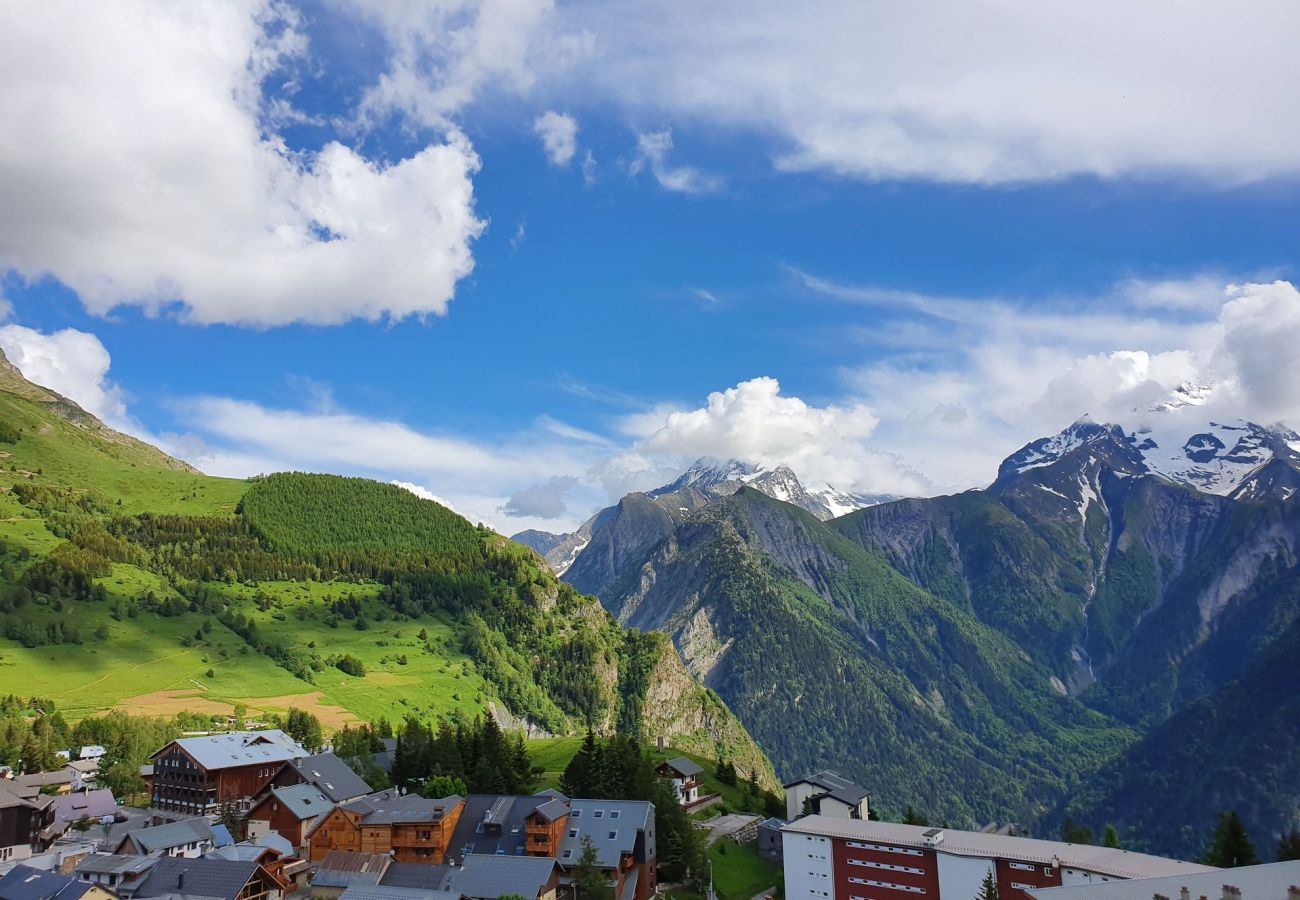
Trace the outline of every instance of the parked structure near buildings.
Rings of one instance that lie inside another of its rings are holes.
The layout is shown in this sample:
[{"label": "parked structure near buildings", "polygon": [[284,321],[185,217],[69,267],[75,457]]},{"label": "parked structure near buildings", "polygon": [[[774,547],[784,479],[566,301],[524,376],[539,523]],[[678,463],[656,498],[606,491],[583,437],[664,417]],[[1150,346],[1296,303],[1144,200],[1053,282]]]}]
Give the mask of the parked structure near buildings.
[{"label": "parked structure near buildings", "polygon": [[787,900],[897,900],[908,895],[918,900],[970,900],[978,895],[984,877],[992,870],[1001,900],[1032,900],[1030,891],[1048,887],[1215,872],[1211,867],[1116,849],[1000,835],[814,815],[789,823],[782,831]]}]

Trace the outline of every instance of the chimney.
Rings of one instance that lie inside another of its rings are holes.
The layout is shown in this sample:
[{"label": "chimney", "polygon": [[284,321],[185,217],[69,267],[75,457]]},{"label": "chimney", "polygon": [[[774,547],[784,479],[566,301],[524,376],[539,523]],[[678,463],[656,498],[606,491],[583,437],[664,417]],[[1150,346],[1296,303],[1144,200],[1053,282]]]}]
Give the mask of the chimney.
[{"label": "chimney", "polygon": [[183,870],[177,875],[177,890],[182,891],[184,887],[185,877],[185,871]]},{"label": "chimney", "polygon": [[1180,900],[1191,900],[1190,895],[1189,889],[1184,885],[1180,890],[1180,895],[1179,893]]},{"label": "chimney", "polygon": [[1222,886],[1222,900],[1237,900],[1240,896],[1240,890],[1233,886],[1226,884]]},{"label": "chimney", "polygon": [[1300,886],[1292,885],[1287,888],[1287,900],[1300,900]]}]

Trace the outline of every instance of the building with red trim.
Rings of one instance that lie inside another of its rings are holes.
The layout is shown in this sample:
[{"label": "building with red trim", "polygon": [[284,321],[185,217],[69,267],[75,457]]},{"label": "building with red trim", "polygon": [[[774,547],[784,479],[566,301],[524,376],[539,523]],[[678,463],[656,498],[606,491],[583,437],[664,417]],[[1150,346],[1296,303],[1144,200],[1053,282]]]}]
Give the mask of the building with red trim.
[{"label": "building with red trim", "polygon": [[814,815],[792,822],[782,829],[786,900],[972,900],[977,896],[988,871],[993,871],[1001,900],[1033,900],[1028,891],[1049,887],[1211,872],[1211,867],[1116,849],[994,834]]}]

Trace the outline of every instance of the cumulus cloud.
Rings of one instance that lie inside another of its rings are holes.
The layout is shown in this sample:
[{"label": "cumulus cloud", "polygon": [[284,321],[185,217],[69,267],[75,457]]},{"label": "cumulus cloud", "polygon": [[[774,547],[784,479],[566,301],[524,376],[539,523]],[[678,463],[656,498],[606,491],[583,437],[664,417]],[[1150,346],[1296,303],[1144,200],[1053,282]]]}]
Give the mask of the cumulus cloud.
[{"label": "cumulus cloud", "polygon": [[514,493],[501,508],[501,512],[508,516],[518,518],[534,518],[550,520],[559,519],[569,511],[564,497],[580,482],[576,476],[554,476],[543,483],[530,486]]},{"label": "cumulus cloud", "polygon": [[174,308],[186,321],[270,327],[295,322],[322,324],[444,313],[457,285],[473,268],[471,244],[485,227],[474,211],[473,182],[480,163],[467,138],[454,128],[406,159],[375,161],[334,140],[314,152],[290,150],[272,128],[285,114],[262,91],[268,75],[304,53],[305,41],[288,6],[268,0],[207,4],[159,4],[135,0],[109,6],[53,0],[10,4],[0,16],[0,80],[13,87],[0,93],[0,264],[33,279],[50,273],[75,290],[90,310],[101,315],[123,304],[137,304],[154,313]]},{"label": "cumulus cloud", "polygon": [[553,111],[548,111],[534,119],[534,130],[541,140],[547,158],[553,165],[563,167],[569,165],[577,150],[577,137],[578,125],[576,119],[571,116]]},{"label": "cumulus cloud", "polygon": [[[870,440],[879,420],[871,408],[863,403],[818,406],[782,393],[780,383],[772,377],[758,377],[709,395],[703,407],[671,411],[661,417],[642,414],[624,421],[624,429],[639,438],[631,449],[602,465],[602,475],[611,481],[630,476],[652,480],[679,469],[700,457],[736,458],[761,465],[789,464],[799,476],[813,484],[830,483],[842,489],[867,491],[896,490],[905,485],[909,493],[924,490],[925,480],[897,459],[872,446]],[[661,482],[640,485],[647,488]]]},{"label": "cumulus cloud", "polygon": [[692,166],[674,166],[669,163],[668,156],[673,147],[671,128],[660,131],[638,134],[636,151],[628,166],[628,173],[635,176],[647,168],[661,186],[670,191],[688,194],[699,194],[715,192],[722,188],[722,180],[716,176],[707,174]]},{"label": "cumulus cloud", "polygon": [[9,360],[28,380],[69,398],[110,425],[126,427],[131,425],[121,388],[108,378],[111,361],[109,352],[95,335],[69,328],[47,334],[16,324],[0,326],[0,348]]}]

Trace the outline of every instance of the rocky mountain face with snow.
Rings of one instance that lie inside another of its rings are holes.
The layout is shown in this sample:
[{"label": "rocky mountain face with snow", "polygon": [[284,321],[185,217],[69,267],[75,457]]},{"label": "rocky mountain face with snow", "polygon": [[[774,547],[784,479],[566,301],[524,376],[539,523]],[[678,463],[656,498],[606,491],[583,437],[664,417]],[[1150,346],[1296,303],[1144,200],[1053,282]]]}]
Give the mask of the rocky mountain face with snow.
[{"label": "rocky mountain face with snow", "polygon": [[[624,625],[667,632],[688,668],[728,702],[786,775],[827,764],[865,780],[883,808],[921,802],[956,824],[1012,815],[1050,831],[1067,812],[1098,829],[1108,821],[1141,830],[1134,839],[1149,850],[1194,853],[1216,810],[1235,806],[1260,842],[1300,821],[1300,790],[1281,765],[1249,770],[1250,747],[1294,747],[1300,731],[1300,695],[1245,716],[1241,698],[1271,697],[1278,677],[1300,682],[1300,658],[1284,651],[1300,637],[1300,437],[1287,429],[1200,418],[1198,394],[1191,388],[1132,429],[1083,419],[1008,456],[990,487],[950,496],[874,503],[837,517],[787,469],[703,460],[671,484],[603,510],[570,539],[566,580],[600,599]],[[1232,742],[1196,735],[1230,717],[1235,723]],[[1231,758],[1249,775],[1204,780]],[[1191,823],[1176,833],[1167,822]]]},{"label": "rocky mountain face with snow", "polygon": [[746,486],[805,510],[824,521],[867,506],[895,498],[887,496],[855,494],[827,485],[805,486],[789,466],[782,464],[766,467],[731,459],[723,460],[703,456],[673,482],[647,492],[629,494],[615,506],[601,510],[569,535],[532,530],[513,535],[512,539],[538,552],[558,575],[565,575],[591,547],[588,561],[575,571],[575,585],[580,583],[595,591],[619,568],[622,561],[638,556],[666,536],[669,526],[700,507],[729,495]]}]

